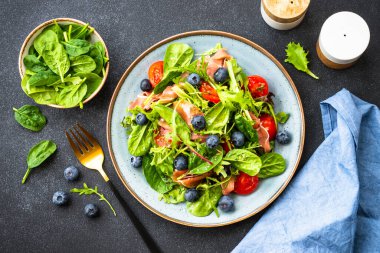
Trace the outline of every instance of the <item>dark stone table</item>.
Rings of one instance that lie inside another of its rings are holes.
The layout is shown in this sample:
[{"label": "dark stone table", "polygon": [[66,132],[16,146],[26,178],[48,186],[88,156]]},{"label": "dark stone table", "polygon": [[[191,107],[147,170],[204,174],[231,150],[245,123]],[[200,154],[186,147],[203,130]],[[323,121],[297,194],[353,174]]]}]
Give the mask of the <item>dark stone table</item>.
[{"label": "dark stone table", "polygon": [[[186,31],[203,29],[220,30],[237,34],[252,40],[265,48],[282,62],[285,56],[284,47],[291,41],[300,42],[309,52],[311,70],[319,76],[321,80],[315,80],[303,73],[297,71],[289,64],[284,65],[295,82],[303,102],[306,120],[306,140],[301,166],[305,163],[323,139],[319,102],[331,96],[343,88],[374,104],[380,105],[380,58],[379,23],[380,1],[352,0],[313,0],[305,19],[299,27],[290,31],[276,31],[267,26],[262,19],[259,10],[260,0],[206,1],[149,0],[109,1],[92,0],[76,1],[57,0],[45,1],[10,1],[2,0],[0,4],[1,48],[0,74],[1,78],[0,106],[1,112],[0,158],[1,164],[0,205],[0,252],[147,252],[144,244],[119,204],[99,175],[80,166],[66,142],[64,131],[76,122],[82,122],[99,140],[106,150],[106,116],[112,93],[120,77],[131,62],[142,52],[153,44],[169,36]],[[88,22],[96,28],[107,44],[110,54],[111,67],[107,82],[99,95],[82,110],[78,109],[62,110],[41,106],[42,111],[48,117],[48,125],[40,133],[33,133],[22,128],[13,118],[12,108],[34,103],[21,90],[18,69],[18,56],[21,45],[30,31],[42,22],[57,17],[71,17]],[[219,228],[207,229],[186,227],[164,220],[143,207],[124,188],[113,167],[107,152],[105,167],[111,179],[158,243],[164,252],[230,252],[258,220],[262,213],[236,224]],[[317,58],[315,46],[321,26],[331,14],[344,10],[356,12],[366,20],[371,30],[371,42],[366,52],[355,66],[348,70],[336,71],[326,68]],[[90,220],[83,215],[83,208],[86,203],[99,201],[95,196],[72,196],[72,202],[68,207],[58,208],[51,203],[53,192],[80,186],[84,180],[91,186],[98,185],[101,191],[110,199],[118,214],[115,218],[104,203],[99,203],[102,213],[98,219]],[[53,158],[33,172],[25,186],[20,183],[26,169],[26,156],[29,148],[42,139],[53,139],[59,147]],[[81,167],[82,181],[70,184],[63,179],[63,168],[72,164]]]}]

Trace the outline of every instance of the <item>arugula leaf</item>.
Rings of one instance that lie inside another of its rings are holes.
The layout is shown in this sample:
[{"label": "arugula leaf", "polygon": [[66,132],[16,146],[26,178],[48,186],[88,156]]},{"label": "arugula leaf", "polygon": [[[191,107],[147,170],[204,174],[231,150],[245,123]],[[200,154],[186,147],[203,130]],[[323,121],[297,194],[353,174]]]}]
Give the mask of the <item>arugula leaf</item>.
[{"label": "arugula leaf", "polygon": [[165,203],[175,204],[180,203],[185,201],[185,196],[186,188],[182,186],[176,186],[170,191],[163,194],[160,194],[159,199],[160,200],[164,200]]},{"label": "arugula leaf", "polygon": [[196,201],[194,202],[187,202],[187,209],[189,212],[195,216],[202,217],[207,216],[213,212],[214,211],[218,211],[216,207],[219,200],[222,195],[222,190],[220,186],[216,186],[214,187],[206,188],[202,193],[201,197]]},{"label": "arugula leaf", "polygon": [[247,150],[241,149],[233,149],[227,153],[223,160],[224,161],[230,162],[231,165],[237,169],[251,176],[254,176],[259,173],[260,169],[262,166],[262,162],[260,159],[260,157],[253,153]]},{"label": "arugula leaf", "polygon": [[306,52],[300,44],[300,43],[297,44],[293,42],[291,42],[287,45],[287,49],[285,50],[287,54],[287,59],[286,57],[285,62],[291,63],[296,69],[304,72],[316,79],[320,79],[319,78],[309,70],[307,66],[309,62],[307,58],[308,52]]},{"label": "arugula leaf", "polygon": [[258,142],[258,135],[257,131],[253,128],[252,123],[250,122],[246,119],[240,114],[237,113],[235,116],[235,122],[236,126],[240,132],[242,132],[250,142]]},{"label": "arugula leaf", "polygon": [[205,117],[207,128],[207,133],[217,133],[221,134],[223,129],[227,124],[229,120],[230,112],[228,108],[223,105],[224,104],[220,102],[212,107],[211,109],[206,112]]},{"label": "arugula leaf", "polygon": [[131,154],[135,156],[142,156],[146,154],[149,150],[153,143],[153,128],[151,123],[142,126],[137,124],[132,126],[132,131],[130,135],[129,134],[128,145],[128,149],[130,153]]},{"label": "arugula leaf", "polygon": [[90,195],[95,194],[100,197],[99,201],[105,201],[111,209],[115,217],[116,215],[116,213],[114,209],[110,203],[104,196],[105,195],[98,192],[98,187],[96,186],[93,188],[88,187],[86,183],[83,183],[83,188],[74,188],[69,191],[73,193],[77,193],[80,195]]},{"label": "arugula leaf", "polygon": [[39,109],[38,107],[30,105],[25,105],[18,109],[14,108],[13,108],[15,120],[22,126],[25,128],[36,132],[41,131],[46,124],[46,118]]},{"label": "arugula leaf", "polygon": [[216,44],[214,48],[208,49],[210,50],[203,52],[205,53],[203,53],[199,55],[203,56],[211,55],[217,52],[218,50],[223,48],[221,43],[220,42]]},{"label": "arugula leaf", "polygon": [[28,167],[26,172],[22,180],[22,184],[24,184],[26,180],[29,176],[32,170],[40,165],[49,157],[56,151],[57,147],[55,143],[49,140],[43,140],[34,146],[30,149],[27,158],[27,163]]},{"label": "arugula leaf", "polygon": [[157,169],[156,166],[151,165],[152,161],[152,156],[148,154],[148,155],[144,156],[142,165],[143,169],[143,173],[148,183],[151,187],[153,189],[158,192],[162,194],[167,192],[171,190],[173,187],[173,185],[168,183],[164,181],[160,174],[159,174]]},{"label": "arugula leaf", "polygon": [[153,157],[151,163],[152,166],[156,166],[164,175],[171,177],[173,173],[173,164],[175,153],[175,149],[171,149],[164,147],[158,147],[156,148],[154,147],[150,149],[150,154],[154,153],[153,154]]},{"label": "arugula leaf", "polygon": [[210,164],[204,161],[202,161],[202,163],[196,167],[190,170],[189,174],[197,174],[197,175],[206,173],[210,171],[222,161],[223,157],[223,150],[220,145],[216,150],[217,151],[208,156],[212,158],[208,159],[213,163],[211,164]]},{"label": "arugula leaf", "polygon": [[285,124],[287,121],[290,115],[291,114],[288,114],[284,112],[278,112],[275,116],[277,120],[277,122],[282,123],[280,124]]},{"label": "arugula leaf", "polygon": [[263,155],[260,158],[262,162],[262,166],[258,175],[260,179],[261,178],[266,178],[276,176],[281,174],[285,171],[286,167],[286,162],[285,160],[280,154],[276,153],[267,153]]}]

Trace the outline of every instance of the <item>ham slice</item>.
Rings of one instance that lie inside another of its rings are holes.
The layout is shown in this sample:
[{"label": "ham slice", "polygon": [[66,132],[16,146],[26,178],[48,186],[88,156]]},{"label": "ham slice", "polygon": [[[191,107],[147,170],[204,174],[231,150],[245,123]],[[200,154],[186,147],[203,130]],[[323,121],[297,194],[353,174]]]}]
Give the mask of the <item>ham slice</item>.
[{"label": "ham slice", "polygon": [[212,172],[204,173],[206,174],[196,175],[187,175],[180,179],[177,179],[181,176],[186,173],[187,173],[188,170],[184,170],[178,171],[179,170],[174,170],[172,177],[173,181],[178,183],[181,184],[187,188],[193,188],[197,186],[201,181],[212,174]]},{"label": "ham slice", "polygon": [[259,142],[260,146],[261,145],[265,152],[266,153],[270,152],[271,150],[269,139],[269,134],[267,130],[263,127],[261,125],[260,119],[255,116],[252,112],[249,112],[251,119],[254,120],[255,124],[254,123],[253,128],[257,130]]},{"label": "ham slice", "polygon": [[145,109],[144,107],[145,107],[144,103],[146,99],[147,99],[150,94],[149,92],[141,92],[143,93],[139,94],[135,100],[131,102],[128,108],[129,110],[133,109],[138,106]]},{"label": "ham slice", "polygon": [[159,103],[164,104],[170,103],[178,97],[178,95],[172,90],[172,86],[168,86],[162,93],[154,95],[151,97],[148,103],[146,103],[146,101],[151,94],[151,92],[143,92],[137,96],[135,100],[131,102],[128,108],[129,110],[133,109],[138,106],[142,108],[147,111],[151,109],[151,103],[159,101]]},{"label": "ham slice", "polygon": [[172,142],[172,138],[170,132],[171,134],[171,129],[160,126],[158,130],[158,132],[154,139],[157,146],[164,147],[170,147]]},{"label": "ham slice", "polygon": [[222,191],[223,195],[227,195],[233,191],[234,190],[235,178],[236,177],[231,177],[229,181],[221,185],[222,189]]},{"label": "ham slice", "polygon": [[177,112],[184,120],[190,128],[192,128],[192,124],[191,123],[192,118],[197,115],[203,115],[203,112],[197,107],[191,103],[183,100],[182,101],[178,101],[174,102],[174,107]]},{"label": "ham slice", "polygon": [[206,140],[208,136],[209,135],[205,135],[194,133],[194,131],[191,135],[191,140],[200,140],[201,143],[204,143]]},{"label": "ham slice", "polygon": [[218,68],[223,67],[225,67],[225,60],[228,60],[232,58],[231,55],[229,55],[225,49],[219,49],[213,56],[212,55],[208,61],[208,63],[206,71],[208,76],[213,79],[214,74]]},{"label": "ham slice", "polygon": [[179,96],[172,90],[172,86],[169,86],[160,94],[155,95],[152,100],[155,101],[159,101],[159,103],[164,104],[170,103],[171,102],[177,98]]}]

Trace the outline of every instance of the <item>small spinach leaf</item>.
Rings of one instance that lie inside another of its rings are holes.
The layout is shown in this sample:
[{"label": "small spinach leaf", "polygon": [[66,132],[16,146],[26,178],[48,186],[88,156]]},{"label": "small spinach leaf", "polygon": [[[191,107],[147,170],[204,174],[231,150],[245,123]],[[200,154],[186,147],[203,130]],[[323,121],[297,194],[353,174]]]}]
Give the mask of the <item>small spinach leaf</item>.
[{"label": "small spinach leaf", "polygon": [[87,92],[87,84],[83,83],[79,85],[71,85],[64,88],[59,92],[59,97],[58,95],[57,102],[58,104],[63,106],[66,108],[74,107],[80,104]]},{"label": "small spinach leaf", "polygon": [[45,86],[49,85],[59,80],[59,76],[55,75],[52,71],[48,70],[46,71],[42,71],[37,73],[30,77],[29,81],[27,83],[27,91],[30,87]]},{"label": "small spinach leaf", "polygon": [[96,64],[94,60],[89,56],[85,55],[79,55],[81,56],[73,57],[71,60],[71,67],[73,68],[74,72],[81,73],[89,73],[95,70],[96,66]]},{"label": "small spinach leaf", "polygon": [[27,55],[23,60],[23,62],[26,68],[32,71],[37,73],[38,72],[47,70],[47,66],[42,62],[34,55]]},{"label": "small spinach leaf", "polygon": [[232,166],[237,169],[251,176],[254,176],[259,173],[261,166],[262,168],[262,163],[260,157],[253,153],[247,150],[241,149],[233,149],[227,153],[223,160],[231,163]]},{"label": "small spinach leaf", "polygon": [[267,153],[260,157],[262,162],[262,166],[258,175],[260,179],[261,178],[266,178],[276,176],[282,174],[285,170],[286,166],[286,162],[285,160],[280,154],[276,153]]},{"label": "small spinach leaf", "polygon": [[147,124],[142,126],[140,125],[133,125],[131,134],[129,135],[128,144],[128,149],[131,155],[138,156],[142,156],[148,153],[151,146],[152,146],[153,142],[153,128],[152,124]]},{"label": "small spinach leaf", "polygon": [[100,74],[103,68],[103,56],[100,50],[99,51],[99,47],[94,46],[93,45],[89,51],[89,56],[95,61],[96,65],[96,67],[94,71],[92,71],[96,74]]},{"label": "small spinach leaf", "polygon": [[55,143],[49,140],[43,140],[34,146],[30,149],[27,158],[27,162],[28,168],[22,180],[22,184],[24,184],[30,173],[32,169],[33,169],[37,167],[41,164],[56,151],[57,147]]},{"label": "small spinach leaf", "polygon": [[289,118],[290,115],[284,112],[279,112],[275,115],[278,123],[285,124]]},{"label": "small spinach leaf", "polygon": [[219,103],[213,106],[210,110],[206,112],[205,117],[207,128],[207,132],[210,133],[222,133],[222,129],[226,126],[229,120],[229,118],[230,112],[228,108],[223,105],[223,103],[219,102]]},{"label": "small spinach leaf", "polygon": [[185,201],[185,196],[186,188],[182,186],[177,186],[168,192],[161,194],[160,195],[159,200],[161,200],[163,199],[165,203],[176,204],[180,203]]},{"label": "small spinach leaf", "polygon": [[41,112],[38,107],[30,105],[25,105],[18,109],[14,108],[13,108],[15,120],[23,127],[36,132],[41,131],[46,124],[46,118]]},{"label": "small spinach leaf", "polygon": [[236,114],[235,117],[235,123],[238,130],[242,132],[250,142],[257,142],[258,140],[258,134],[256,130],[254,129],[253,128],[252,124],[247,120],[240,114]]},{"label": "small spinach leaf", "polygon": [[100,85],[102,81],[102,78],[96,74],[92,73],[77,73],[72,76],[76,77],[85,78],[85,82],[87,86],[87,92],[84,98],[83,98],[84,100],[88,98],[93,93],[97,90]]},{"label": "small spinach leaf", "polygon": [[162,178],[158,172],[156,167],[151,165],[152,158],[150,155],[146,155],[143,159],[142,168],[143,166],[143,172],[146,179],[151,188],[160,193],[165,193],[171,190],[173,186],[172,185],[165,182]]},{"label": "small spinach leaf", "polygon": [[66,51],[69,56],[77,56],[85,54],[89,52],[91,46],[89,42],[85,40],[79,39],[72,39],[70,40],[62,43],[65,45]]},{"label": "small spinach leaf", "polygon": [[70,62],[67,54],[62,44],[55,42],[56,43],[51,43],[51,47],[48,49],[44,49],[41,55],[42,55],[43,58],[48,67],[55,73],[60,76],[63,82],[64,76],[68,71],[70,68]]},{"label": "small spinach leaf", "polygon": [[223,157],[223,150],[220,145],[216,150],[216,152],[213,152],[212,156],[208,156],[208,159],[213,163],[211,164],[203,161],[201,164],[194,168],[188,173],[193,174],[202,174],[206,173],[210,171],[222,161]]},{"label": "small spinach leaf", "polygon": [[217,204],[219,200],[222,195],[222,190],[220,186],[217,186],[205,189],[201,196],[197,201],[193,202],[187,202],[187,210],[192,214],[195,216],[202,217],[207,216],[213,212],[216,208]]}]

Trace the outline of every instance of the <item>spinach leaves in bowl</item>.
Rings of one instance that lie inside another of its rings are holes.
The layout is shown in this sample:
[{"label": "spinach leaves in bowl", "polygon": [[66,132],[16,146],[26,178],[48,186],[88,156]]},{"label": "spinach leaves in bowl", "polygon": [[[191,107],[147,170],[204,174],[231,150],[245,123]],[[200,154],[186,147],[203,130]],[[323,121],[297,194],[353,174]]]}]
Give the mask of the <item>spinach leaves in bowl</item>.
[{"label": "spinach leaves in bowl", "polygon": [[37,103],[50,105],[62,108],[69,108],[79,106],[82,108],[84,101],[90,97],[102,84],[106,76],[106,65],[108,61],[105,47],[101,41],[94,42],[92,36],[94,29],[87,24],[71,23],[54,21],[52,24],[44,28],[40,34],[34,39],[29,48],[28,54],[23,57],[23,62],[25,69],[21,84],[23,91]]}]

